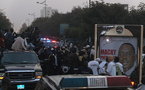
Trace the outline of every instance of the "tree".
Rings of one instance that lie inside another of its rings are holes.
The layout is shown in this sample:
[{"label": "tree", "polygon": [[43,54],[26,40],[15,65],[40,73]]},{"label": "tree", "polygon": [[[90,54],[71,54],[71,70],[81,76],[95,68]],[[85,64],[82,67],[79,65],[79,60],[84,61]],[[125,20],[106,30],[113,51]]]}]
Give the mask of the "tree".
[{"label": "tree", "polygon": [[[49,18],[39,18],[32,23],[32,26],[38,26],[42,34],[46,35],[55,36],[59,36],[59,28],[61,23],[69,24],[70,28],[68,28],[65,34],[65,36],[73,38],[77,38],[76,37],[80,39],[85,40],[89,37],[91,36],[93,39],[94,35],[94,24],[141,24],[145,25],[145,17],[144,19],[145,13],[145,4],[143,3],[139,4],[138,8],[137,9],[133,8],[129,11],[125,9],[123,5],[118,3],[116,4],[106,3],[102,1],[100,2],[96,1],[92,1],[91,3],[91,7],[88,7],[86,6],[82,8],[80,7],[74,7],[71,12],[63,13],[58,13],[57,11]],[[78,36],[79,35],[81,36]]]},{"label": "tree", "polygon": [[11,24],[12,25],[7,17],[1,12],[0,13],[0,29],[7,29],[11,28]]},{"label": "tree", "polygon": [[19,31],[20,34],[24,32],[25,32],[25,31],[27,28],[27,24],[25,23],[23,23],[21,29]]}]

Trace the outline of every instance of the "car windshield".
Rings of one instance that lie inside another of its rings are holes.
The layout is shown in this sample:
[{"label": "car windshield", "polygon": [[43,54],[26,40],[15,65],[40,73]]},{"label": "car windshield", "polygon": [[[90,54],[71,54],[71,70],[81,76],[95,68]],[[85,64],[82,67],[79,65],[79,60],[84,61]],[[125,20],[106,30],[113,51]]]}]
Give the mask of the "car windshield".
[{"label": "car windshield", "polygon": [[2,64],[36,64],[38,62],[38,58],[36,54],[35,53],[25,52],[15,52],[11,53],[5,53],[2,59]]}]

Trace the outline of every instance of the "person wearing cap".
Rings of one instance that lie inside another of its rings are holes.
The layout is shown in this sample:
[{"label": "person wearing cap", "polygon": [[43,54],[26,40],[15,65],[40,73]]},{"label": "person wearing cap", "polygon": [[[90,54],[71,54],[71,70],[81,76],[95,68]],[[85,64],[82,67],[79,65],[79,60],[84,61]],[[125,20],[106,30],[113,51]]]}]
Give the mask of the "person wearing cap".
[{"label": "person wearing cap", "polygon": [[91,70],[92,68],[93,75],[98,75],[99,62],[97,62],[101,59],[99,58],[96,59],[88,62],[88,66]]}]

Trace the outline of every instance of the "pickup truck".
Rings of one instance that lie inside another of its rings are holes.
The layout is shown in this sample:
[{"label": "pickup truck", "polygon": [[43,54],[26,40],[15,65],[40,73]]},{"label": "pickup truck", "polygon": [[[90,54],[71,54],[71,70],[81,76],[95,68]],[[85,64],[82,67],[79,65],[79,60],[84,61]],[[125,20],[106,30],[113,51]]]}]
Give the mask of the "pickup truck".
[{"label": "pickup truck", "polygon": [[20,89],[24,89],[29,88],[34,86],[35,88],[36,83],[41,79],[42,75],[42,70],[40,64],[40,62],[38,58],[36,53],[32,51],[4,51],[1,56],[0,69],[0,77],[1,85],[3,86],[1,86],[3,90],[8,90],[9,88]]}]

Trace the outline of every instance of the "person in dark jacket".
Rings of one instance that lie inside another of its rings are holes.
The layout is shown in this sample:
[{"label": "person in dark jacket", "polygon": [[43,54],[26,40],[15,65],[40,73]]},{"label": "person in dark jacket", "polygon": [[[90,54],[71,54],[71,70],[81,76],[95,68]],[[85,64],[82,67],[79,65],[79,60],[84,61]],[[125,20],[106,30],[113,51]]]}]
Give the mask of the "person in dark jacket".
[{"label": "person in dark jacket", "polygon": [[78,74],[93,74],[92,70],[87,66],[87,62],[85,62],[83,67],[82,65],[79,69],[80,73]]},{"label": "person in dark jacket", "polygon": [[7,49],[11,50],[11,47],[14,41],[14,35],[13,37],[14,30],[12,28],[6,32],[5,35],[5,39],[6,49]]},{"label": "person in dark jacket", "polygon": [[0,46],[1,50],[3,48],[5,48],[5,44],[4,35],[3,36],[2,32],[0,32]]},{"label": "person in dark jacket", "polygon": [[76,50],[72,50],[70,54],[68,60],[69,58],[68,63],[69,61],[70,71],[71,69],[70,73],[75,74],[77,74],[79,70],[78,69],[80,65],[79,58],[77,54],[76,55]]}]

